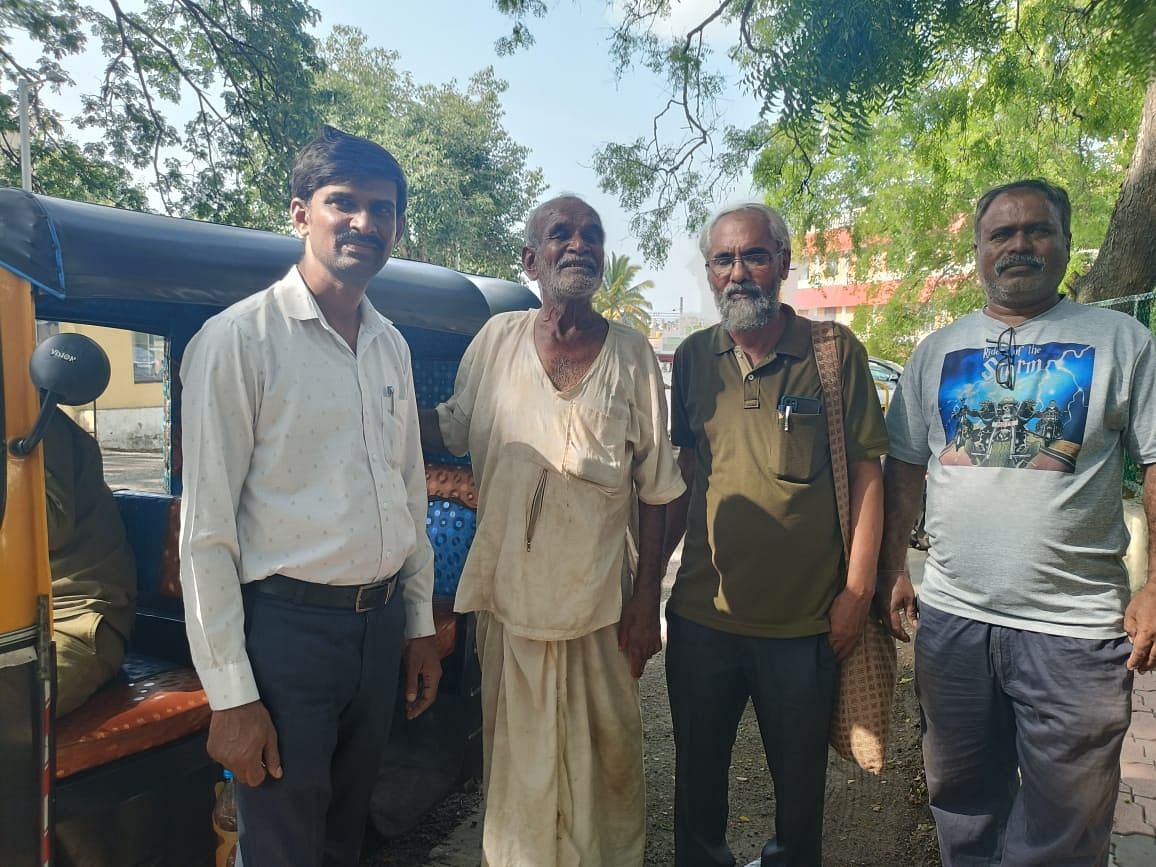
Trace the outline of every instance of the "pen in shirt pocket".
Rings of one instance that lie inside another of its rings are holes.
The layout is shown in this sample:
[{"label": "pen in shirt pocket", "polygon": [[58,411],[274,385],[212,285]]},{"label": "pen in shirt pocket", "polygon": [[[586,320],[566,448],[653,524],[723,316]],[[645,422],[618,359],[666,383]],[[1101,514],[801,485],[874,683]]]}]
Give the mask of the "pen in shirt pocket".
[{"label": "pen in shirt pocket", "polygon": [[395,414],[395,388],[393,385],[389,385],[384,388],[383,396],[390,415]]}]

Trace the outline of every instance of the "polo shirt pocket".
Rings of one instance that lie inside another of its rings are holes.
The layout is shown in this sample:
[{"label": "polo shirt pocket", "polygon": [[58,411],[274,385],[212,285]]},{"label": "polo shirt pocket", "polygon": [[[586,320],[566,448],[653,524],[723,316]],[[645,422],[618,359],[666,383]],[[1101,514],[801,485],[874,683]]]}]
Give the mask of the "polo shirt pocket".
[{"label": "polo shirt pocket", "polygon": [[617,489],[623,483],[626,473],[626,448],[627,420],[578,403],[572,403],[570,409],[566,448],[563,460],[563,470],[567,473],[604,488]]},{"label": "polo shirt pocket", "polygon": [[789,416],[789,430],[783,430],[779,424],[771,443],[770,464],[772,472],[779,478],[787,481],[806,482],[814,478],[826,462],[828,458],[826,420],[822,413],[811,414],[793,413]]}]

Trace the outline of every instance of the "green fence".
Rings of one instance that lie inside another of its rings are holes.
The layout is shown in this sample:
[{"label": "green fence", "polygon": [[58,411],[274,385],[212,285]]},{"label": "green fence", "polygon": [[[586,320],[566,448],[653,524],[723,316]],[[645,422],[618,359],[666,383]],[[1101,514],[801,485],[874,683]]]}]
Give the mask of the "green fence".
[{"label": "green fence", "polygon": [[[1153,317],[1153,308],[1156,303],[1156,291],[1142,294],[1093,302],[1089,306],[1105,307],[1129,314],[1156,333],[1156,321]],[[1126,455],[1124,483],[1126,490],[1139,497],[1141,489],[1140,468]]]}]

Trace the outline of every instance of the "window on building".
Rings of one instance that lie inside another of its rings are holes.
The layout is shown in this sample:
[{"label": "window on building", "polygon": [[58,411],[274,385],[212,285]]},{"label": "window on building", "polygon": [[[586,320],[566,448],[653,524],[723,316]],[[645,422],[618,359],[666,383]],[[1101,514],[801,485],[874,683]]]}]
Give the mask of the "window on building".
[{"label": "window on building", "polygon": [[134,383],[145,383],[160,382],[163,378],[165,341],[163,336],[144,333],[133,332],[133,373]]}]

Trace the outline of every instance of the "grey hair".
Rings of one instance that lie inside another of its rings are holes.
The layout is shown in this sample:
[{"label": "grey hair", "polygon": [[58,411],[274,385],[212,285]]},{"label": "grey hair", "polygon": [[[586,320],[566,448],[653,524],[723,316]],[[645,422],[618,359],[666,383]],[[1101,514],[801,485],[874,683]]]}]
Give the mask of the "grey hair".
[{"label": "grey hair", "polygon": [[710,235],[716,224],[723,218],[729,215],[745,211],[753,211],[763,215],[772,234],[783,246],[788,253],[791,249],[791,244],[789,230],[784,219],[777,211],[761,202],[746,202],[727,207],[715,213],[705,226],[700,235],[699,242],[700,249],[705,259],[709,252]]},{"label": "grey hair", "polygon": [[527,217],[524,230],[524,246],[535,250],[542,241],[538,225],[541,215],[551,206],[562,200],[575,200],[582,203],[597,215],[597,211],[580,195],[569,192],[564,192],[539,204],[531,211]]}]

